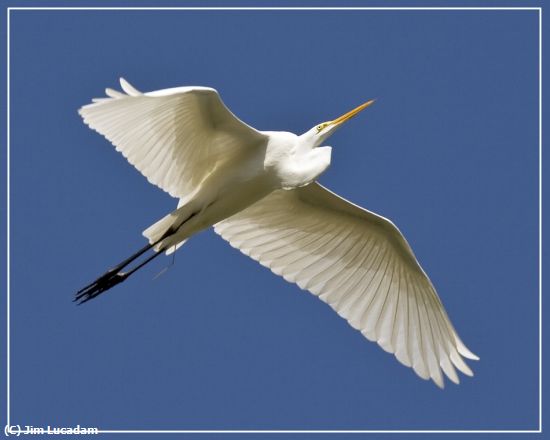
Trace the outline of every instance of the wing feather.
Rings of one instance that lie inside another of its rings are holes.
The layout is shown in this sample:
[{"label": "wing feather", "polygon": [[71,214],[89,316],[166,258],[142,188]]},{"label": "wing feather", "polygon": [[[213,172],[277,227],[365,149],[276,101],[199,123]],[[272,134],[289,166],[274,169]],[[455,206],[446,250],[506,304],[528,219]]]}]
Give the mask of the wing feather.
[{"label": "wing feather", "polygon": [[267,140],[265,135],[242,122],[226,108],[216,90],[203,87],[182,87],[142,93],[121,78],[120,85],[124,93],[111,89],[106,89],[107,98],[98,99],[78,110],[87,125],[106,137],[125,158],[133,165],[151,182],[175,197],[183,199],[191,196],[209,173],[244,150],[258,146]]},{"label": "wing feather", "polygon": [[460,382],[454,367],[468,375],[473,374],[462,358],[478,359],[464,345],[456,333],[430,281],[418,263],[409,245],[396,227],[389,221],[340,198],[316,183],[290,191],[280,190],[275,192],[236,215],[215,225],[215,230],[232,245],[281,276],[318,296],[370,340],[375,341],[385,350],[394,354],[401,363],[412,368],[422,378],[431,379],[440,387],[444,386],[443,373],[454,383]]}]

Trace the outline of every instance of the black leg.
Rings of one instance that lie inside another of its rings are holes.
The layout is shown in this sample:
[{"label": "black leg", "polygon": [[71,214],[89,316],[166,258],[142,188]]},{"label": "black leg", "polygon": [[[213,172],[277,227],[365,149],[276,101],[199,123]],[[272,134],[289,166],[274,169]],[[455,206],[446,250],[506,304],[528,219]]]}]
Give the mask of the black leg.
[{"label": "black leg", "polygon": [[158,256],[162,254],[163,251],[157,251],[142,262],[132,269],[125,273],[121,273],[120,275],[124,275],[128,277],[141,268],[147,264]]},{"label": "black leg", "polygon": [[181,226],[198,213],[192,213],[186,220],[178,224],[176,227],[172,226],[155,242],[147,245],[102,275],[94,281],[81,289],[77,292],[73,301],[80,305],[92,299],[127,279],[131,275],[151,261],[163,252],[165,248],[155,252],[141,263],[136,266],[127,272],[119,272],[142,255],[167,238],[178,231]]}]

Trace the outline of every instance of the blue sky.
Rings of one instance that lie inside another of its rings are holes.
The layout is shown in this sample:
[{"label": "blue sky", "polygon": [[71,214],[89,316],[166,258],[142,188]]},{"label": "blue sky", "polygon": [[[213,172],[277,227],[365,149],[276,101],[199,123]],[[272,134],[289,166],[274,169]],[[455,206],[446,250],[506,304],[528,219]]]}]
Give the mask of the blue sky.
[{"label": "blue sky", "polygon": [[[12,422],[40,426],[47,424],[97,426],[107,429],[537,429],[538,419],[538,19],[536,11],[148,11],[13,11],[11,21],[11,231]],[[194,238],[177,253],[174,266],[160,278],[151,280],[171,260],[162,258],[107,294],[79,308],[71,302],[73,292],[144,244],[140,231],[175,207],[176,201],[149,183],[102,138],[83,124],[75,110],[114,86],[122,75],[142,91],[189,84],[216,87],[229,107],[244,121],[260,129],[302,132],[369,99],[379,100],[330,139],[334,162],[320,182],[348,199],[393,220],[401,228],[435,285],[462,339],[482,360],[470,363],[476,375],[440,391],[361,336],[318,299],[281,279],[229,246],[210,230]]]}]

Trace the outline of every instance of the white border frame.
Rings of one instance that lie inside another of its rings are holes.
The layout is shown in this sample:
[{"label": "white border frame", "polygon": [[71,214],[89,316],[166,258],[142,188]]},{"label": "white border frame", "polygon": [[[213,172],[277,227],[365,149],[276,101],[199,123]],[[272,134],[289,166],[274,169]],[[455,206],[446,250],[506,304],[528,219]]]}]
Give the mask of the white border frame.
[{"label": "white border frame", "polygon": [[406,10],[410,11],[423,10],[504,10],[523,11],[527,10],[538,11],[539,37],[539,137],[539,214],[538,219],[539,245],[538,254],[539,258],[538,273],[539,297],[539,418],[538,429],[534,430],[104,430],[98,429],[100,434],[108,433],[127,434],[171,434],[175,433],[192,434],[267,434],[275,433],[288,434],[342,433],[347,434],[395,434],[418,433],[462,433],[466,434],[483,433],[497,434],[502,433],[542,433],[542,7],[6,7],[6,13],[7,25],[6,29],[7,37],[6,98],[7,102],[6,113],[6,143],[7,147],[6,162],[7,179],[6,192],[7,199],[6,204],[6,316],[7,327],[6,336],[6,356],[7,360],[6,371],[6,423],[9,427],[11,422],[10,393],[10,262],[10,82],[10,12],[17,10],[194,10],[208,11],[212,10],[237,11],[260,10],[264,11],[283,10],[289,11],[298,10],[304,11],[319,10],[327,11],[338,10]]}]

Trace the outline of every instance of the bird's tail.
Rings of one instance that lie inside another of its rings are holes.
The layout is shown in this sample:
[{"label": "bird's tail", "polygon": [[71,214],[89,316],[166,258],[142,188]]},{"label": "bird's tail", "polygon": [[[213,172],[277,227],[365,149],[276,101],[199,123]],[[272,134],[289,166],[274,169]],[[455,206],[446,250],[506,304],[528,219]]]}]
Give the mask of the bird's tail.
[{"label": "bird's tail", "polygon": [[[148,239],[150,244],[154,243],[161,239],[166,233],[174,224],[176,220],[177,216],[174,214],[178,211],[174,211],[159,220],[153,224],[143,231],[143,236]],[[159,242],[156,246],[156,250],[158,250],[162,247]]]},{"label": "bird's tail", "polygon": [[[174,241],[174,235],[169,234],[170,229],[177,229],[178,223],[185,214],[183,211],[187,209],[187,206],[182,206],[159,220],[143,231],[143,236],[148,239],[150,244],[156,243],[153,248],[157,251],[165,250],[167,255],[171,254],[186,242],[187,238],[180,241]],[[166,236],[166,239],[161,239]]]}]

